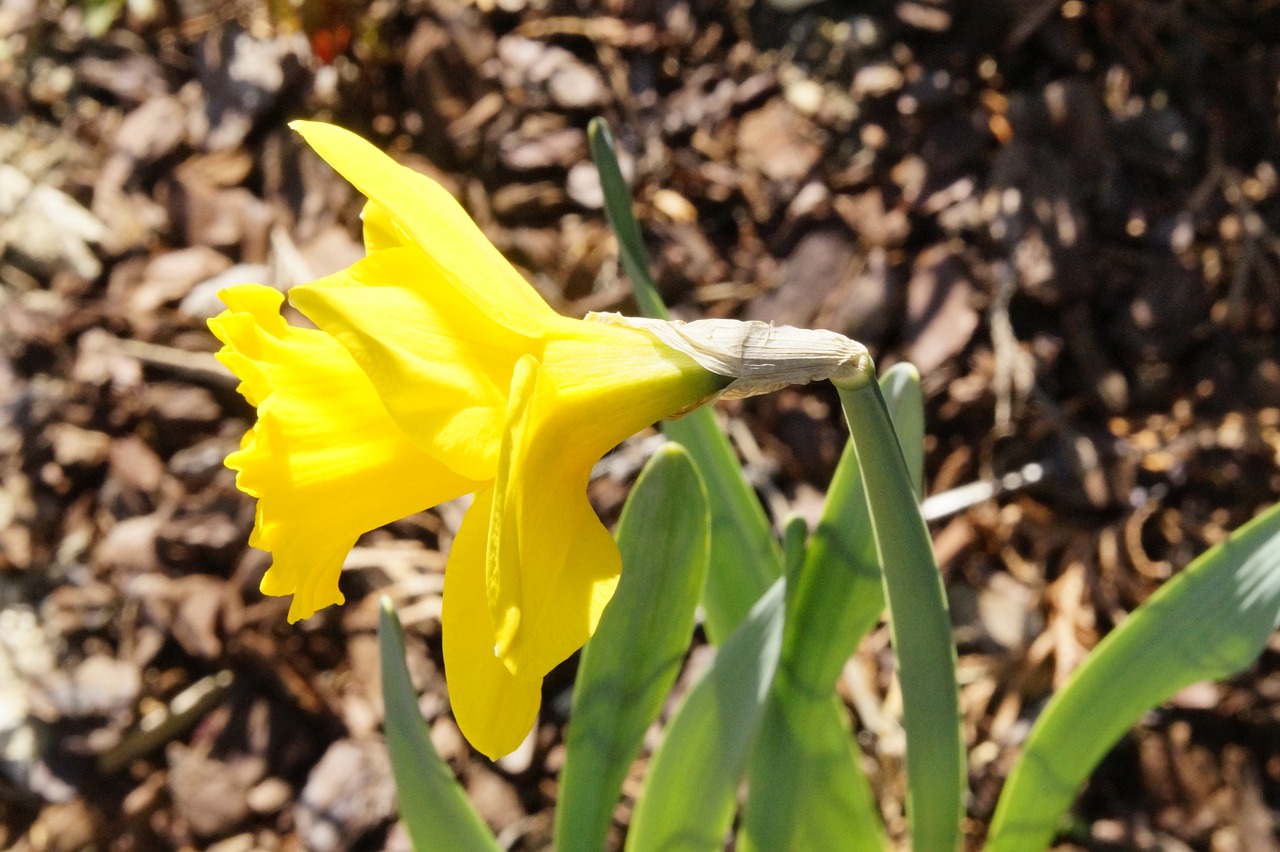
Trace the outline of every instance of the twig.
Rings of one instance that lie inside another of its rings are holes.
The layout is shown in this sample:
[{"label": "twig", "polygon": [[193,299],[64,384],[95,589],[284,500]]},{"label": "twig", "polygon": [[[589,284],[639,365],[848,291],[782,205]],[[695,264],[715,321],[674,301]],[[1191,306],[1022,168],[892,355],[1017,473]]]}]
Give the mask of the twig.
[{"label": "twig", "polygon": [[234,682],[234,674],[229,670],[223,670],[215,674],[204,677],[176,695],[167,705],[149,712],[142,717],[136,729],[128,734],[116,745],[101,754],[98,759],[99,772],[110,775],[130,762],[177,738],[224,698]]},{"label": "twig", "polygon": [[210,353],[189,351],[167,346],[123,338],[114,338],[112,344],[118,352],[141,361],[146,365],[171,370],[203,383],[220,387],[233,388],[237,385],[237,379]]}]

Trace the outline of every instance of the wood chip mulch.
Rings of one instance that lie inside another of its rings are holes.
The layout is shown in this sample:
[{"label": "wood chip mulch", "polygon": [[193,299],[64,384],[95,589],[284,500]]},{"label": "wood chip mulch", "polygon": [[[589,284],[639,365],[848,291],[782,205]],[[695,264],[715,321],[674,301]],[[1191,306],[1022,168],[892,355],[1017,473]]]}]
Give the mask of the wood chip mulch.
[{"label": "wood chip mulch", "polygon": [[[18,850],[407,850],[382,741],[375,630],[378,593],[391,594],[411,631],[409,657],[433,739],[506,849],[548,848],[573,661],[548,677],[544,715],[526,747],[494,765],[471,752],[450,717],[438,639],[444,557],[462,512],[449,504],[363,536],[341,581],[349,604],[289,627],[285,602],[256,592],[268,557],[245,546],[254,510],[221,463],[252,419],[204,329],[222,285],[253,280],[286,289],[360,258],[357,196],[284,126],[293,117],[325,118],[349,127],[444,183],[552,304],[565,313],[632,309],[586,146],[586,122],[601,114],[614,126],[660,289],[679,317],[733,316],[834,329],[868,343],[881,366],[909,359],[925,374],[928,494],[1039,468],[1040,480],[938,518],[931,526],[953,606],[970,773],[968,845],[979,846],[1002,782],[1038,709],[1100,637],[1193,557],[1280,496],[1280,10],[1254,0],[803,3],[683,0],[334,0],[291,3],[0,1],[0,847]],[[1280,789],[1280,641],[1232,682],[1188,687],[1117,745],[1083,793],[1058,849],[1263,850],[1276,848]],[[722,407],[730,433],[767,508],[815,516],[845,436],[831,389],[816,386]],[[883,627],[866,640],[841,682],[892,836],[903,838],[900,712]],[[627,442],[599,470],[590,491],[604,517],[614,517],[652,441]],[[636,786],[628,783],[611,842],[621,842]]]}]

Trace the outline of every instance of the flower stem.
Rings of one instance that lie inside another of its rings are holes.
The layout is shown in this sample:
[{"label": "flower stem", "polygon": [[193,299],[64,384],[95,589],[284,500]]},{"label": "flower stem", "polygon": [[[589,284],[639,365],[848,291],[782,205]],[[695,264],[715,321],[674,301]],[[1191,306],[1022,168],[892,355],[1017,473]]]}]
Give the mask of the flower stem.
[{"label": "flower stem", "polygon": [[957,849],[965,778],[959,715],[955,649],[952,642],[946,596],[929,537],[885,401],[868,360],[866,368],[836,382],[862,471],[880,563],[903,696],[904,727],[907,735],[908,817],[913,849],[947,851]]}]

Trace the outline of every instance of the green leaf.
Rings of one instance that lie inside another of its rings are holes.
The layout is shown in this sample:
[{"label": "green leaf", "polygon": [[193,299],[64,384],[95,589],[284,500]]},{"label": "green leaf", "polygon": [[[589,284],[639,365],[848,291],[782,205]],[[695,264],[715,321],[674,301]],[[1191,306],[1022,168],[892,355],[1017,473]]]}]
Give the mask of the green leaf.
[{"label": "green leaf", "polygon": [[993,852],[1016,852],[1047,847],[1057,823],[1096,764],[1141,716],[1183,687],[1201,680],[1226,678],[1253,663],[1280,624],[1280,506],[1274,506],[1252,520],[1160,588],[1094,649],[1038,718],[1002,792],[986,847]]},{"label": "green leaf", "polygon": [[948,851],[958,847],[965,769],[959,715],[955,649],[951,637],[946,596],[915,490],[879,384],[868,379],[838,388],[857,454],[868,503],[889,614],[891,633],[903,696],[903,721],[907,739],[907,813],[913,849]]},{"label": "green leaf", "polygon": [[923,498],[925,424],[924,419],[923,397],[920,374],[915,366],[908,362],[900,362],[891,366],[880,379],[880,384],[918,501]]},{"label": "green leaf", "polygon": [[643,315],[661,319],[668,318],[667,309],[650,275],[641,232],[632,210],[632,200],[629,188],[619,166],[615,144],[608,123],[602,118],[596,117],[588,123],[588,138],[591,155],[598,172],[603,194],[605,214],[618,240],[622,266],[631,281],[636,303]]},{"label": "green leaf", "polygon": [[792,513],[784,521],[782,531],[782,551],[784,555],[784,573],[786,580],[786,606],[791,607],[792,594],[805,561],[809,532],[806,519],[801,515]]},{"label": "green leaf", "polygon": [[[716,645],[725,640],[774,580],[782,574],[782,555],[760,501],[745,478],[735,453],[708,407],[661,425],[666,436],[688,449],[701,473],[711,500],[711,561],[703,594],[708,638]],[[589,145],[604,192],[606,214],[619,242],[621,263],[631,282],[637,304],[646,316],[666,319],[668,314],[650,276],[640,230],[633,214],[630,192],[618,166],[615,147],[607,123],[598,117],[590,122],[588,130]]]},{"label": "green leaf", "polygon": [[421,715],[404,657],[403,630],[390,601],[383,597],[378,629],[385,714],[385,736],[396,784],[399,811],[415,850],[449,849],[464,852],[496,852],[499,848],[489,831],[475,811],[448,766],[433,747],[426,724]]},{"label": "green leaf", "polygon": [[800,692],[785,682],[779,672],[764,712],[754,755],[749,793],[737,849],[767,852],[821,850],[841,850],[845,852],[881,852],[888,848],[873,791],[860,764],[861,757],[848,728],[846,708],[829,687],[822,696]]},{"label": "green leaf", "polygon": [[724,642],[712,663],[685,697],[668,726],[663,741],[654,757],[640,795],[625,847],[636,852],[675,852],[722,849],[735,811],[736,793],[752,750],[766,696],[775,672],[781,643],[784,608],[784,582],[779,580],[767,591],[736,631]]},{"label": "green leaf", "polygon": [[690,413],[682,419],[663,422],[662,429],[667,437],[688,447],[707,486],[711,501],[711,560],[703,593],[707,637],[715,644],[722,643],[744,619],[754,603],[782,573],[782,554],[759,499],[745,477],[736,455],[710,409],[704,408]]},{"label": "green leaf", "polygon": [[567,735],[567,751],[556,814],[556,849],[602,850],[623,781],[680,670],[690,639],[709,554],[709,517],[705,488],[687,452],[677,444],[666,444],[651,458],[632,490],[619,521],[617,537],[624,568],[618,588],[582,654]]}]

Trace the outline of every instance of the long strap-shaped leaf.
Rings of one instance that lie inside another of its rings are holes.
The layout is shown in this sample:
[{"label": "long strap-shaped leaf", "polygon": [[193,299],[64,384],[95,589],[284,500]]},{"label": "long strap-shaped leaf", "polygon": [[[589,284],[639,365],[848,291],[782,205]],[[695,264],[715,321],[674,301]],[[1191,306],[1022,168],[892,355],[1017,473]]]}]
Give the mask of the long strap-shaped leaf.
[{"label": "long strap-shaped leaf", "polygon": [[667,728],[663,742],[655,754],[637,804],[626,845],[628,852],[707,852],[722,849],[735,809],[736,791],[746,769],[766,697],[776,669],[781,642],[784,608],[784,581],[779,579],[764,595],[735,632],[725,641],[701,679],[690,689]]},{"label": "long strap-shaped leaf", "polygon": [[1183,687],[1200,680],[1225,678],[1248,666],[1263,651],[1272,632],[1280,625],[1280,505],[1267,510],[1207,552],[1153,594],[1095,648],[1039,717],[1003,790],[992,825],[987,848],[993,852],[1020,852],[1047,847],[1058,821],[1089,774],[1114,743],[1149,710]]},{"label": "long strap-shaped leaf", "polygon": [[[786,618],[779,670],[775,675],[763,713],[752,761],[748,795],[737,847],[745,852],[783,852],[787,850],[838,849],[854,852],[881,852],[886,846],[873,793],[859,762],[860,755],[849,732],[845,708],[832,691],[833,676],[811,686],[802,679],[813,670],[796,666],[796,655],[808,645],[824,657],[832,644],[843,644],[838,637],[831,642],[812,638],[827,635],[823,622],[810,622],[807,629],[801,621],[812,609],[815,573],[806,555],[807,524],[801,517],[791,517],[784,529],[786,564]],[[866,584],[880,601],[878,570]]]},{"label": "long strap-shaped leaf", "polygon": [[923,498],[925,424],[921,378],[917,368],[908,362],[900,362],[891,366],[880,379],[880,385],[918,502]]},{"label": "long strap-shaped leaf", "polygon": [[807,852],[811,850],[840,850],[844,852],[881,852],[888,848],[873,791],[860,763],[861,755],[849,730],[847,709],[830,688],[823,696],[804,693],[776,681],[761,722],[744,818],[737,848],[743,852]]},{"label": "long strap-shaped leaf", "polygon": [[395,779],[399,811],[415,850],[447,849],[462,852],[498,852],[499,848],[485,825],[473,808],[447,765],[434,748],[420,711],[404,657],[403,629],[389,600],[383,598],[378,630],[385,713],[385,736]]},{"label": "long strap-shaped leaf", "polygon": [[[736,627],[768,587],[782,572],[782,559],[769,522],[756,495],[745,478],[733,450],[710,409],[704,408],[663,424],[663,433],[689,450],[705,482],[711,502],[712,555],[703,596],[708,637],[719,645]],[[642,238],[632,211],[630,192],[619,168],[613,139],[604,120],[592,119],[588,132],[591,153],[601,180],[607,217],[618,239],[622,265],[630,279],[637,304],[646,316],[665,319],[668,314],[649,273]]]},{"label": "long strap-shaped leaf", "polygon": [[602,850],[612,815],[629,767],[640,750],[646,729],[659,714],[664,700],[678,674],[692,633],[696,605],[706,572],[709,550],[707,499],[705,489],[687,452],[677,444],[666,444],[649,461],[629,495],[616,532],[624,567],[619,586],[582,654],[567,735],[567,752],[556,811],[556,848],[566,850]]},{"label": "long strap-shaped leaf", "polygon": [[614,139],[606,121],[598,117],[591,120],[588,127],[588,136],[591,155],[599,175],[605,204],[605,213],[619,243],[620,261],[630,279],[635,300],[642,314],[653,318],[666,319],[668,315],[667,309],[652,280],[640,230],[632,210],[632,201],[629,188],[619,166]]},{"label": "long strap-shaped leaf", "polygon": [[903,697],[903,723],[907,738],[907,810],[913,849],[935,852],[951,852],[958,846],[965,773],[959,716],[955,650],[951,638],[946,596],[911,479],[879,385],[867,375],[854,381],[837,383],[843,409],[855,444],[874,529]]}]

